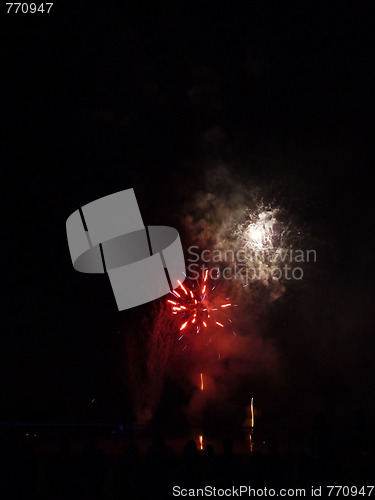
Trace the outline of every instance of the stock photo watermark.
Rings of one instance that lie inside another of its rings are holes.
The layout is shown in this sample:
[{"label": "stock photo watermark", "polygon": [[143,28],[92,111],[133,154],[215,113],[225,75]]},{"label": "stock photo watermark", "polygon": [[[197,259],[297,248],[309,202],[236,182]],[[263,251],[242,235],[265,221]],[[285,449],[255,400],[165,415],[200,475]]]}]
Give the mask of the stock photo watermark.
[{"label": "stock photo watermark", "polygon": [[189,279],[196,279],[207,270],[211,279],[240,280],[246,284],[252,281],[267,281],[269,280],[278,281],[282,279],[289,281],[294,280],[299,281],[303,279],[304,275],[304,271],[303,266],[307,263],[317,263],[317,252],[313,249],[306,250],[290,248],[284,249],[266,249],[242,248],[237,250],[229,249],[201,249],[197,246],[190,246],[187,250],[187,256],[186,260]]}]

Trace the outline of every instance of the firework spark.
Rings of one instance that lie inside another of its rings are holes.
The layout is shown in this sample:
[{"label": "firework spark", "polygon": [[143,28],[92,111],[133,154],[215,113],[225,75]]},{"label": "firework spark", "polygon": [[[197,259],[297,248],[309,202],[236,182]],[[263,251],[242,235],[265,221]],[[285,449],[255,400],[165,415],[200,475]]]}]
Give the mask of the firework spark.
[{"label": "firework spark", "polygon": [[250,432],[249,437],[250,451],[252,454],[253,450],[253,446],[252,435]]},{"label": "firework spark", "polygon": [[204,448],[203,439],[203,435],[199,435],[199,440],[200,450],[203,450]]}]

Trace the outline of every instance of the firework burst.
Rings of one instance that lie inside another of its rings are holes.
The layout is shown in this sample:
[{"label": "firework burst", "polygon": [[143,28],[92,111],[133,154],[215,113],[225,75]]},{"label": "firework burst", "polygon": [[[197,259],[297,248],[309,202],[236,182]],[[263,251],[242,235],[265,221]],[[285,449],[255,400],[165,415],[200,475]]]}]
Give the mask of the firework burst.
[{"label": "firework burst", "polygon": [[227,311],[237,305],[231,303],[230,298],[227,296],[224,302],[218,300],[214,292],[216,285],[212,285],[209,278],[209,272],[207,268],[200,279],[194,280],[186,280],[184,285],[179,281],[180,286],[175,290],[171,292],[173,299],[168,299],[167,301],[171,308],[173,316],[175,314],[178,324],[179,341],[186,335],[199,334],[205,335],[212,332],[214,328],[224,328],[227,324],[231,324],[232,320],[227,315]]}]

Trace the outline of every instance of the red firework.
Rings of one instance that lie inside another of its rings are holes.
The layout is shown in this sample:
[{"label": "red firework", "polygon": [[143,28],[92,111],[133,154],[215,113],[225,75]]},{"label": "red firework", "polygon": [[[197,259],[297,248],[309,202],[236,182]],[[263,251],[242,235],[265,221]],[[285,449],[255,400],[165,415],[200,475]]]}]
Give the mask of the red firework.
[{"label": "red firework", "polygon": [[179,320],[179,332],[183,332],[179,338],[180,341],[186,333],[200,333],[207,329],[211,326],[223,328],[226,321],[231,323],[231,319],[223,317],[223,312],[232,307],[229,297],[226,298],[226,302],[218,304],[211,292],[217,287],[215,285],[211,287],[208,278],[208,270],[206,270],[202,278],[197,280],[185,280],[190,284],[178,282],[180,286],[175,290],[170,293],[175,297],[166,301],[171,305],[172,313]]}]

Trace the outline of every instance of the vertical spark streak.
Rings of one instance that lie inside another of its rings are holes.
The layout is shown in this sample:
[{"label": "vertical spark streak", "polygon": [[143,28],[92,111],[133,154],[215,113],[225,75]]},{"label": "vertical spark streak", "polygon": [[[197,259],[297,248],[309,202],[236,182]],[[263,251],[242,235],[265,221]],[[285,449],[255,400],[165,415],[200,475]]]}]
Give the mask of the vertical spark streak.
[{"label": "vertical spark streak", "polygon": [[204,388],[203,377],[203,373],[200,373],[200,389],[202,392]]},{"label": "vertical spark streak", "polygon": [[252,435],[250,432],[249,436],[250,450],[251,454],[253,451],[253,444],[252,439]]},{"label": "vertical spark streak", "polygon": [[253,398],[251,398],[251,403],[250,407],[251,411],[251,427],[254,428],[254,407]]},{"label": "vertical spark streak", "polygon": [[200,450],[203,450],[204,449],[203,442],[203,435],[199,435],[199,438]]}]

